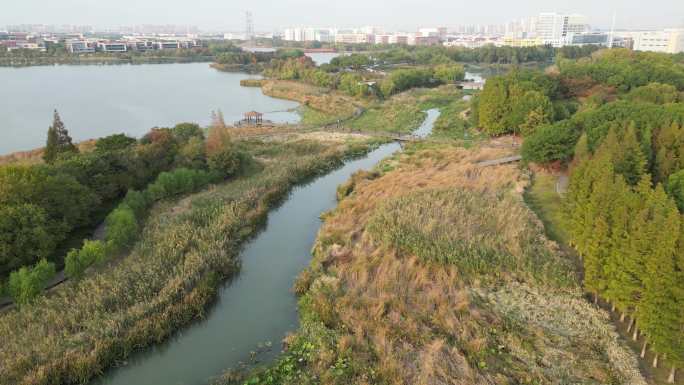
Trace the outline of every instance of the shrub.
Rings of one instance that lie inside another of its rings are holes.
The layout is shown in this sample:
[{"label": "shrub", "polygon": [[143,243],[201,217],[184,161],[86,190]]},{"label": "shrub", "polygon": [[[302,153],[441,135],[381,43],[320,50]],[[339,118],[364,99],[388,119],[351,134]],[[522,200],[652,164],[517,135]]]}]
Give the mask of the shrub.
[{"label": "shrub", "polygon": [[135,240],[139,229],[133,209],[125,205],[120,205],[119,207],[110,213],[106,220],[106,242],[113,252],[119,252],[131,246]]},{"label": "shrub", "polygon": [[458,81],[463,80],[465,75],[465,71],[463,66],[459,64],[442,64],[435,67],[435,78],[436,78],[443,83],[448,84],[452,84]]},{"label": "shrub", "polygon": [[21,305],[31,303],[34,298],[38,296],[47,284],[56,274],[55,265],[43,259],[32,268],[24,267],[10,275],[8,290],[10,295],[17,304]]},{"label": "shrub", "polygon": [[160,174],[156,181],[148,187],[147,191],[151,199],[155,200],[159,200],[178,195],[195,191],[199,188],[205,186],[213,180],[212,175],[206,171],[193,170],[180,168],[173,171]]},{"label": "shrub", "polygon": [[240,171],[245,159],[245,155],[232,146],[228,146],[214,153],[208,159],[209,168],[220,175],[225,178],[236,175]]},{"label": "shrub", "polygon": [[396,70],[390,73],[381,84],[381,90],[384,97],[388,97],[394,94],[418,87],[426,87],[435,85],[439,83],[437,80],[433,79],[433,71],[430,69],[425,69],[418,68],[414,69],[404,69]]},{"label": "shrub", "polygon": [[556,124],[543,126],[539,128],[531,135],[526,138],[523,144],[521,152],[524,160],[530,162],[546,163],[556,161],[567,162],[572,158],[575,145],[579,137],[580,132],[571,121],[563,121]]},{"label": "shrub", "polygon": [[141,218],[145,213],[152,203],[147,192],[141,192],[134,190],[129,190],[126,196],[122,202],[122,205],[125,205],[132,209],[134,213],[136,218]]},{"label": "shrub", "polygon": [[65,272],[68,277],[74,279],[78,279],[82,277],[86,269],[96,263],[101,263],[105,261],[107,256],[107,248],[104,242],[86,240],[83,246],[80,250],[71,250],[68,254],[65,261]]}]

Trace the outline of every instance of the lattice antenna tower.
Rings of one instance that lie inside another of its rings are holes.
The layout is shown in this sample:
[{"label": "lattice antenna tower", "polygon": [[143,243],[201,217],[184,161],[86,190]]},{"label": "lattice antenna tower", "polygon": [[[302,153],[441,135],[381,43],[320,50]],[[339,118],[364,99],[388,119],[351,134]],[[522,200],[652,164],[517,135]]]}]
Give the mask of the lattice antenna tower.
[{"label": "lattice antenna tower", "polygon": [[254,25],[253,16],[251,12],[246,10],[245,15],[246,19],[246,23],[245,36],[246,40],[253,40],[255,35],[254,29]]}]

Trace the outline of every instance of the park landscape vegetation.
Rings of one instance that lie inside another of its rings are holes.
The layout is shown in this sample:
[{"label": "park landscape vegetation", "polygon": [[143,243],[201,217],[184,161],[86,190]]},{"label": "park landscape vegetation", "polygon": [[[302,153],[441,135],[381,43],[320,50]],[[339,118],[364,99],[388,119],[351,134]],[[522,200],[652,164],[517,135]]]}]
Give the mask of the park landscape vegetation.
[{"label": "park landscape vegetation", "polygon": [[[681,210],[684,205],[684,178],[680,162],[683,115],[684,67],[682,57],[620,50],[488,47],[472,50],[437,47],[391,47],[343,56],[318,67],[297,48],[260,55],[225,46],[214,67],[223,71],[251,67],[267,77],[244,86],[260,86],[266,94],[302,102],[303,124],[293,130],[274,128],[269,140],[249,139],[253,129],[226,128],[219,113],[214,113],[211,131],[186,123],[170,129],[154,129],[140,140],[118,135],[98,140],[93,146],[73,145],[57,113],[41,161],[0,166],[3,205],[14,222],[4,223],[2,269],[18,306],[0,315],[0,335],[5,343],[0,354],[0,384],[83,383],[132,351],[161,341],[191,320],[201,318],[219,282],[239,270],[238,245],[258,229],[270,207],[295,183],[339,165],[346,156],[362,153],[391,134],[409,133],[421,123],[428,108],[441,111],[431,137],[353,177],[338,189],[339,208],[324,214],[310,265],[293,285],[299,300],[301,327],[285,340],[285,353],[273,363],[253,371],[228,373],[218,382],[249,384],[494,384],[526,383],[641,384],[655,381],[613,327],[608,313],[593,304],[607,300],[643,344],[641,355],[653,354],[653,364],[668,363],[671,383],[684,360],[684,270]],[[467,101],[455,85],[466,74],[461,63],[501,64],[511,71],[489,79],[484,90]],[[562,197],[537,183],[548,175],[540,169],[570,170],[570,185]],[[514,155],[522,142],[522,159],[530,168],[509,164],[483,167],[477,162]],[[80,229],[92,229],[100,218],[107,218],[104,238],[84,241]],[[62,266],[69,280],[43,296],[41,289]],[[320,133],[321,127],[361,131],[366,135]],[[527,63],[540,64],[545,70],[515,67]]]}]

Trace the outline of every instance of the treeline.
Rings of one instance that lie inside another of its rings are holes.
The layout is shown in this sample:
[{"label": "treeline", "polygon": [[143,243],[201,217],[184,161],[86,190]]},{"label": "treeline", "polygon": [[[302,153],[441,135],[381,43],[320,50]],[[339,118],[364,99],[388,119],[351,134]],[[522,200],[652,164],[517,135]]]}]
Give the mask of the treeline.
[{"label": "treeline", "polygon": [[653,367],[657,367],[659,358],[666,357],[672,366],[669,382],[674,382],[675,369],[684,365],[684,221],[673,198],[666,193],[666,186],[659,183],[654,188],[647,170],[647,160],[641,151],[633,125],[625,130],[610,129],[607,137],[594,153],[590,154],[585,136],[579,141],[576,159],[577,165],[573,169],[566,199],[565,216],[572,243],[582,258],[584,269],[584,283],[586,290],[592,292],[596,301],[600,295],[612,304],[613,308],[621,313],[621,319],[630,318],[628,329],[636,341],[640,332],[644,338],[641,356],[644,357],[648,345],[654,353]]},{"label": "treeline", "polygon": [[[475,124],[491,135],[520,134],[526,138],[523,153],[527,160],[536,162],[571,161],[574,147],[582,132],[587,132],[590,148],[594,150],[607,133],[610,125],[634,123],[644,147],[645,154],[651,163],[661,149],[652,145],[653,134],[659,130],[681,120],[684,85],[684,66],[677,63],[672,55],[633,52],[620,49],[599,51],[589,59],[582,59],[575,61],[561,61],[560,65],[545,72],[515,70],[506,75],[490,78],[480,96],[474,100],[472,116]],[[637,74],[627,80],[618,74]],[[605,76],[606,71],[615,75]],[[606,70],[607,66],[615,69]],[[657,176],[662,173],[652,172]]]},{"label": "treeline", "polygon": [[417,65],[438,64],[451,61],[464,63],[483,64],[518,64],[539,62],[544,63],[550,62],[558,56],[564,58],[574,59],[591,55],[597,48],[593,46],[554,48],[550,46],[516,47],[487,45],[483,47],[475,48],[432,46],[406,46],[396,47],[372,53],[372,57],[379,64],[410,64]]},{"label": "treeline", "polygon": [[[464,78],[465,72],[463,66],[453,63],[415,68],[399,69],[391,72],[386,76],[362,70],[367,62],[360,56],[351,55],[332,62],[332,65],[317,67],[311,58],[307,56],[277,60],[273,60],[264,73],[268,77],[284,80],[298,80],[321,87],[336,89],[355,97],[376,97],[385,98],[412,88],[421,87],[432,87],[443,84],[452,84]],[[355,71],[340,69],[347,66],[359,69]]]},{"label": "treeline", "polygon": [[522,156],[528,162],[570,164],[570,184],[564,204],[565,222],[572,244],[583,258],[585,290],[608,301],[625,317],[630,317],[629,328],[636,339],[640,333],[645,337],[642,358],[649,345],[655,355],[653,366],[664,356],[672,366],[670,382],[674,381],[675,368],[684,366],[684,221],[680,213],[684,206],[684,68],[674,55],[636,52],[616,49],[596,52],[591,58],[559,61],[558,66],[544,72],[514,71],[507,75],[489,79],[474,107],[477,124],[491,135],[519,134],[524,137]]},{"label": "treeline", "polygon": [[[226,133],[210,135],[205,141],[204,131],[196,124],[184,123],[171,128],[154,128],[139,141],[119,134],[97,140],[94,151],[79,153],[59,117],[55,112],[55,120],[48,133],[48,145],[45,150],[45,165],[7,165],[0,167],[0,280],[9,276],[9,285],[0,285],[20,303],[31,298],[37,287],[42,289],[49,274],[43,273],[45,264],[61,267],[64,255],[59,255],[63,244],[82,230],[95,227],[106,209],[126,195],[125,203],[107,217],[107,244],[87,243],[82,252],[70,253],[66,259],[67,275],[76,276],[94,261],[101,260],[100,253],[109,255],[119,252],[137,232],[127,208],[136,207],[134,217],[139,225],[141,199],[144,207],[176,190],[184,191],[233,174],[241,165],[242,157],[231,145]],[[142,196],[133,191],[145,190]],[[137,196],[136,205],[130,200]],[[73,267],[76,260],[81,267]],[[156,178],[156,183],[145,189]],[[172,170],[179,170],[169,174],[163,174]]]},{"label": "treeline", "polygon": [[228,46],[213,50],[216,56],[215,62],[220,65],[252,65],[268,63],[274,60],[280,60],[290,58],[298,58],[304,56],[304,52],[296,49],[280,49],[276,51],[259,51],[253,52],[249,51],[245,51],[238,47],[227,45]]}]

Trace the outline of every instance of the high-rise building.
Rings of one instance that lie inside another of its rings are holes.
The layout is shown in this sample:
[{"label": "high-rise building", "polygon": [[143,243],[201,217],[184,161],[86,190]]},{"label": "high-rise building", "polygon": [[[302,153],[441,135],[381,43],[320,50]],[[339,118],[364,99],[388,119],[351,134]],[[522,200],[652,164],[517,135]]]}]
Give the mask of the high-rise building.
[{"label": "high-rise building", "polygon": [[536,36],[542,40],[543,44],[547,44],[556,47],[560,47],[567,44],[568,37],[573,34],[581,34],[589,31],[589,26],[585,16],[577,14],[540,13],[538,17],[535,30]]}]

